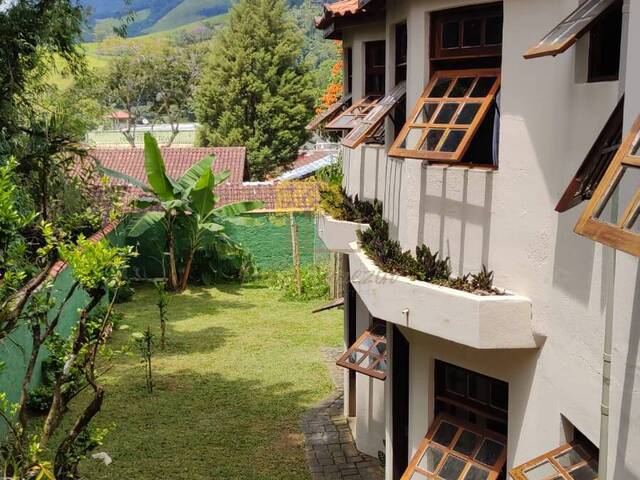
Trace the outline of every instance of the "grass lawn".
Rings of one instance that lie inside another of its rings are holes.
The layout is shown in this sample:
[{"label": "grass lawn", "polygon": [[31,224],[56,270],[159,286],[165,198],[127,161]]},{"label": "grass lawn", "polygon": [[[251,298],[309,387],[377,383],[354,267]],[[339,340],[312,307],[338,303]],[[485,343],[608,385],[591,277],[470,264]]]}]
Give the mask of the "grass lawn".
[{"label": "grass lawn", "polygon": [[[166,351],[157,353],[153,360],[155,392],[146,394],[143,368],[137,355],[119,356],[114,361],[114,367],[103,380],[108,394],[96,423],[97,427],[113,426],[100,451],[109,452],[114,462],[108,467],[94,460],[87,460],[80,470],[85,479],[190,479],[309,479],[299,428],[299,416],[312,405],[330,394],[333,388],[321,351],[322,347],[338,347],[341,343],[341,313],[337,311],[311,315],[311,310],[325,301],[301,303],[280,301],[280,294],[259,284],[246,284],[194,289],[171,298]],[[143,285],[137,291],[133,301],[119,307],[129,328],[114,333],[110,344],[115,348],[123,347],[132,331],[141,331],[150,324],[155,334],[159,333],[155,290]]]}]

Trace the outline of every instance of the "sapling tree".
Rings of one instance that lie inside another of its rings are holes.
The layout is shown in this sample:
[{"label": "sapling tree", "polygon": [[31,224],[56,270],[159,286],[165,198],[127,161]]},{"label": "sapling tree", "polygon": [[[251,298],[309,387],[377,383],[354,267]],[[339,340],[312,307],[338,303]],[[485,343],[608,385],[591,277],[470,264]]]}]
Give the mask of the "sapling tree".
[{"label": "sapling tree", "polygon": [[152,361],[154,341],[154,337],[149,326],[143,333],[136,332],[132,335],[141,356],[142,362],[144,364],[145,372],[145,378],[146,388],[148,393],[153,393],[153,386]]},{"label": "sapling tree", "polygon": [[157,304],[159,311],[160,327],[161,337],[160,344],[163,351],[165,347],[166,324],[167,320],[167,309],[169,301],[169,296],[166,290],[166,284],[163,282],[156,282],[154,283],[158,296]]}]

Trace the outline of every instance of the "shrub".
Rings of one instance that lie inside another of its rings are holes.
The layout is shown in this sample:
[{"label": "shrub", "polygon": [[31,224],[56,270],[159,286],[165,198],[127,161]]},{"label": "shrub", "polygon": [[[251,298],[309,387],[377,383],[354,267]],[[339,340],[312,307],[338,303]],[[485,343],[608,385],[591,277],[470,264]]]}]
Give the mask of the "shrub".
[{"label": "shrub", "polygon": [[337,220],[350,221],[360,223],[369,223],[379,216],[382,217],[382,203],[376,200],[372,202],[360,200],[357,195],[351,198],[345,192],[338,184],[328,183],[322,183],[320,187],[320,207],[323,212]]},{"label": "shrub", "polygon": [[301,272],[302,294],[298,295],[297,290],[296,277],[294,269],[289,269],[281,271],[266,272],[265,276],[269,285],[283,292],[283,298],[287,300],[294,300],[303,301],[315,299],[324,298],[329,294],[329,285],[327,280],[328,270],[327,266],[322,264],[306,266],[301,267]]},{"label": "shrub", "polygon": [[35,414],[44,414],[48,412],[51,407],[53,399],[53,389],[51,385],[40,385],[29,392],[27,405],[30,411]]}]

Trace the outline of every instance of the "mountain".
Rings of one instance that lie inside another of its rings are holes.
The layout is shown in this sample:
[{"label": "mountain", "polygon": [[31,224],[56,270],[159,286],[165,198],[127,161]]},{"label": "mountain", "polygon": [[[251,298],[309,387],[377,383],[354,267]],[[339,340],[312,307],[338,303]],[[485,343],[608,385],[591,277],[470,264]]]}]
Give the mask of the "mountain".
[{"label": "mountain", "polygon": [[[131,12],[135,13],[135,21],[128,26],[128,35],[133,37],[146,34],[171,30],[184,25],[222,15],[228,12],[234,0],[130,0],[129,4],[122,0],[79,0],[82,5],[86,7],[89,13],[88,23],[91,30],[87,34],[88,40],[98,39],[109,34],[113,27],[122,23],[121,19]],[[291,5],[299,5],[303,0],[288,0]]]}]

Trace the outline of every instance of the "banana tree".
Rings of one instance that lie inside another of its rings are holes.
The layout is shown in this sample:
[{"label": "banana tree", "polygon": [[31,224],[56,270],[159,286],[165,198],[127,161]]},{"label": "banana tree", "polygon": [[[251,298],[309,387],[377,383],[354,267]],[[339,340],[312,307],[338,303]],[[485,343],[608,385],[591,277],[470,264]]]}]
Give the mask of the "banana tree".
[{"label": "banana tree", "polygon": [[[257,201],[244,201],[216,208],[217,199],[213,190],[229,178],[229,171],[214,176],[212,169],[214,156],[207,156],[192,166],[179,179],[172,179],[167,175],[164,160],[155,138],[147,133],[144,138],[144,163],[148,181],[148,185],[120,172],[101,167],[101,171],[108,176],[124,181],[144,191],[147,195],[133,202],[135,206],[145,211],[130,228],[128,236],[134,238],[140,237],[157,224],[163,224],[166,235],[166,244],[169,261],[168,270],[168,287],[172,290],[186,289],[195,252],[202,246],[205,231],[223,235],[225,225],[229,223],[248,225],[255,224],[254,220],[240,215],[262,207],[264,203]],[[189,237],[189,248],[180,277],[177,269],[175,232],[178,220],[184,221],[188,227]]]}]

